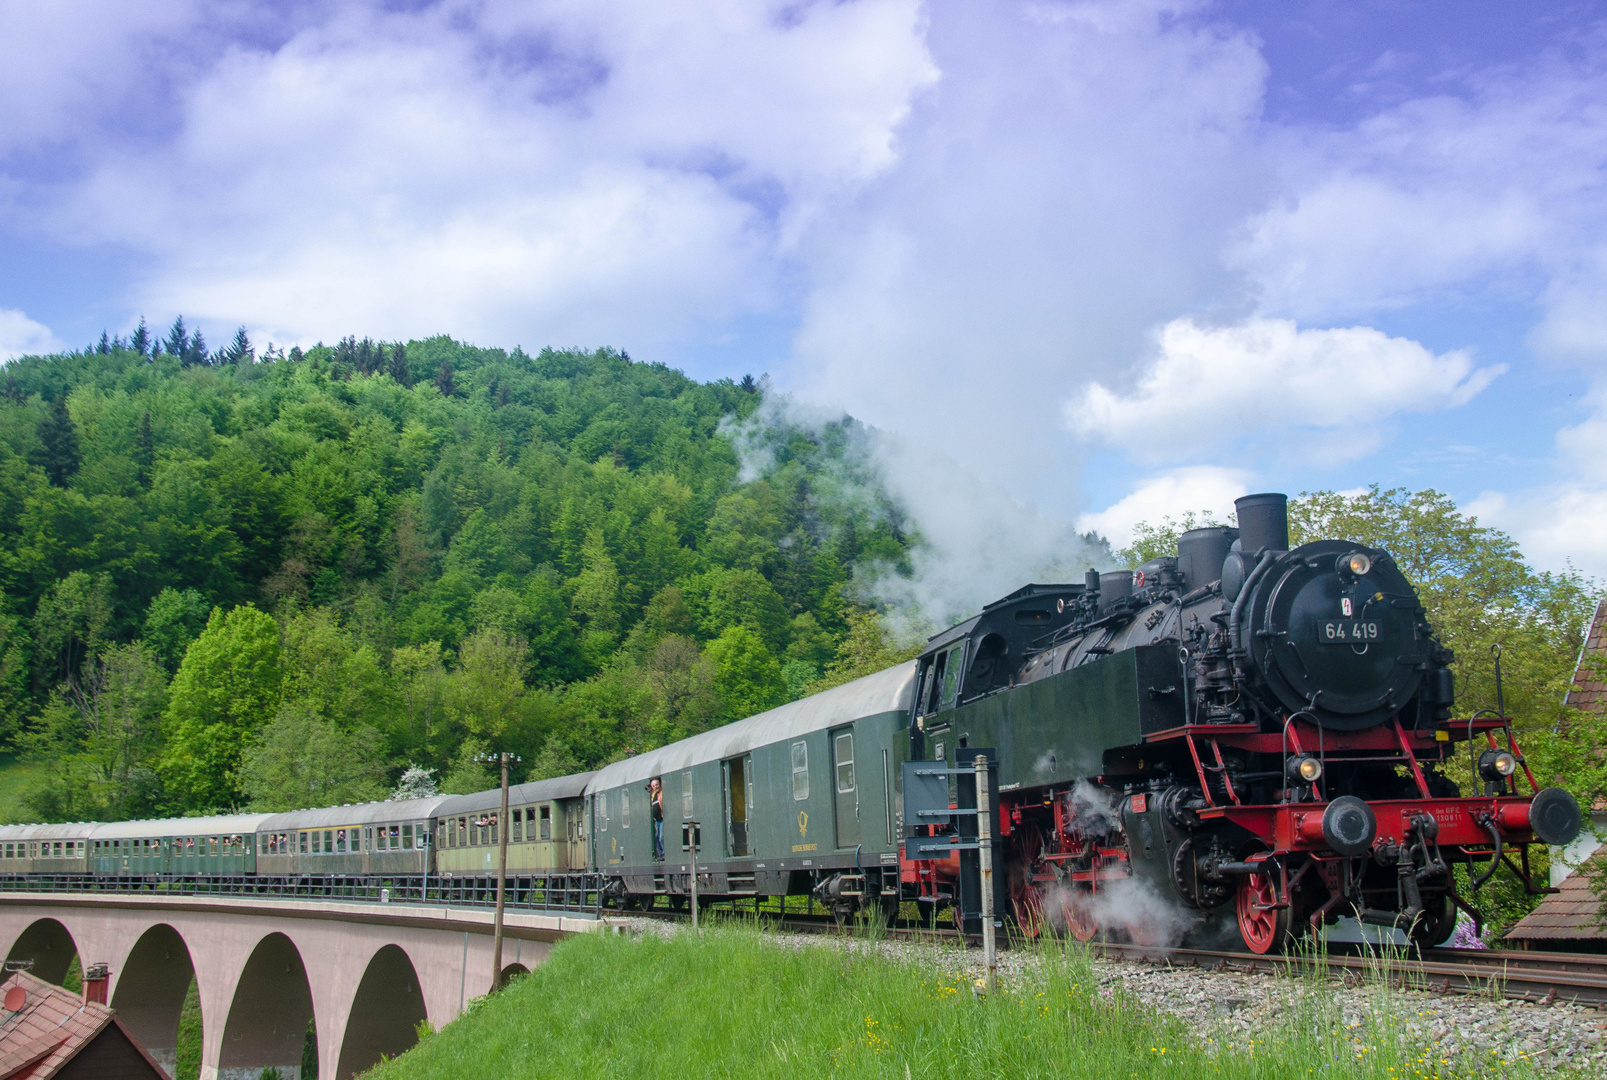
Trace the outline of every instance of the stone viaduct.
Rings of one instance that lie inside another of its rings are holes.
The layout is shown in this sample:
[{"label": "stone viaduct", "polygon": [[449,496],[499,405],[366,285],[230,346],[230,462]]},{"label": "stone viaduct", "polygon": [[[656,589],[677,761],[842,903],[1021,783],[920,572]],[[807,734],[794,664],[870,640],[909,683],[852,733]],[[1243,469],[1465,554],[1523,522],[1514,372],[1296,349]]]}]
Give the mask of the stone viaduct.
[{"label": "stone viaduct", "polygon": [[[9,962],[31,961],[33,973],[53,983],[64,979],[75,953],[84,967],[103,962],[111,967],[110,1005],[156,1059],[173,1072],[181,1008],[192,977],[197,985],[203,1024],[202,1080],[257,1080],[264,1068],[276,1067],[285,1080],[300,1080],[303,1045],[310,1021],[315,1025],[320,1080],[343,1080],[414,1045],[421,1021],[439,1028],[456,1017],[470,1000],[491,990],[492,913],[486,909],[292,899],[73,894],[0,893],[0,948]],[[526,971],[543,961],[559,936],[599,928],[598,921],[581,916],[511,912],[506,915],[502,978]]]}]

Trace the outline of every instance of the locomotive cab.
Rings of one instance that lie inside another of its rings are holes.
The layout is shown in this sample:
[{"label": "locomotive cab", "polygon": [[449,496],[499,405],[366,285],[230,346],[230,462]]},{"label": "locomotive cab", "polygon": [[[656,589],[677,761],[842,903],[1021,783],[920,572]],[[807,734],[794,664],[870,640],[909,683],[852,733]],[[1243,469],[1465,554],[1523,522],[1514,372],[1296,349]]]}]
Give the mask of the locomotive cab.
[{"label": "locomotive cab", "polygon": [[1088,594],[1083,584],[1029,584],[984,608],[982,613],[932,637],[918,658],[917,681],[911,712],[911,759],[926,757],[925,733],[943,727],[951,710],[1012,687],[1031,650],[1082,615]]}]

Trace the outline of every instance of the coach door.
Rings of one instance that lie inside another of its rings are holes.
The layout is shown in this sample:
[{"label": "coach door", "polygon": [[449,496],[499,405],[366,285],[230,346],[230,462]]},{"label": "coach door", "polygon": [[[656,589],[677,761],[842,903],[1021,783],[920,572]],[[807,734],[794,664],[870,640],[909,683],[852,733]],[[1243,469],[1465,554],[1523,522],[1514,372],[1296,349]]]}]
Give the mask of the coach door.
[{"label": "coach door", "polygon": [[749,809],[752,803],[752,764],[750,755],[724,762],[724,797],[727,819],[727,832],[728,850],[731,857],[741,857],[749,855]]},{"label": "coach door", "polygon": [[861,843],[858,807],[858,792],[853,729],[849,727],[831,731],[830,738],[833,766],[833,782],[836,840],[838,849],[856,847]]}]

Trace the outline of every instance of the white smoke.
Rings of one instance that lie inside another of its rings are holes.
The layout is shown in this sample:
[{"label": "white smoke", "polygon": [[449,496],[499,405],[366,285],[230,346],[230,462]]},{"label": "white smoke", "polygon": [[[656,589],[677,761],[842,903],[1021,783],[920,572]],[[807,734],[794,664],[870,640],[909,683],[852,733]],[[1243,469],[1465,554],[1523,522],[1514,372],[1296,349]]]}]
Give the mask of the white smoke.
[{"label": "white smoke", "polygon": [[1118,831],[1121,826],[1118,801],[1114,792],[1083,779],[1079,779],[1072,790],[1070,803],[1071,819],[1078,831],[1085,836],[1099,836]]},{"label": "white smoke", "polygon": [[788,433],[803,433],[838,450],[815,477],[815,502],[892,518],[904,534],[917,536],[908,574],[889,564],[862,565],[855,570],[853,588],[860,598],[887,609],[894,633],[929,632],[975,614],[984,605],[1030,582],[1080,582],[1086,568],[1106,569],[1113,560],[1107,543],[1079,533],[1071,522],[1045,517],[1032,504],[1022,504],[939,450],[917,445],[900,436],[865,426],[840,411],[801,403],[766,386],[762,406],[746,421],[725,426],[739,456],[744,482],[768,475],[776,466],[776,451]]},{"label": "white smoke", "polygon": [[1064,923],[1066,910],[1075,912],[1080,921],[1092,924],[1109,937],[1161,951],[1177,948],[1197,917],[1181,904],[1146,882],[1136,878],[1122,878],[1100,883],[1099,891],[1093,893],[1061,887],[1050,890],[1044,902],[1052,923],[1057,916]]}]

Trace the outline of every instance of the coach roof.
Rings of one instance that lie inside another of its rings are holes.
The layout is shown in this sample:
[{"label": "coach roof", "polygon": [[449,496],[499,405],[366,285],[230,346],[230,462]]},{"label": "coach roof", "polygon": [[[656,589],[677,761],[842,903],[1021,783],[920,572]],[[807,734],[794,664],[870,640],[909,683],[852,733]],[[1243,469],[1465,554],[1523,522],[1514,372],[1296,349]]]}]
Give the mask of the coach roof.
[{"label": "coach roof", "polygon": [[273,815],[259,825],[258,832],[272,832],[280,830],[338,828],[382,822],[416,821],[433,817],[438,807],[451,797],[438,795],[426,798],[370,802],[332,807],[312,808]]},{"label": "coach roof", "polygon": [[891,712],[907,712],[911,704],[916,664],[910,661],[745,719],[609,765],[595,773],[586,789],[590,792],[610,789],[660,776],[706,762],[736,757],[760,746],[792,739],[865,717]]},{"label": "coach roof", "polygon": [[255,814],[221,815],[181,818],[147,819],[103,824],[95,827],[92,833],[94,840],[110,839],[178,836],[247,834],[256,831],[258,824],[271,815],[259,813]]},{"label": "coach roof", "polygon": [[[555,800],[575,798],[582,795],[593,773],[586,772],[514,785],[509,787],[509,805],[513,806]],[[443,817],[499,808],[501,799],[501,792],[499,787],[485,791],[450,797],[438,808],[438,814]]]}]

